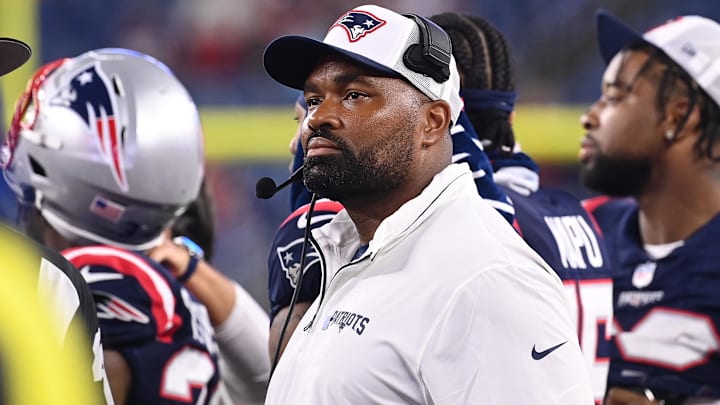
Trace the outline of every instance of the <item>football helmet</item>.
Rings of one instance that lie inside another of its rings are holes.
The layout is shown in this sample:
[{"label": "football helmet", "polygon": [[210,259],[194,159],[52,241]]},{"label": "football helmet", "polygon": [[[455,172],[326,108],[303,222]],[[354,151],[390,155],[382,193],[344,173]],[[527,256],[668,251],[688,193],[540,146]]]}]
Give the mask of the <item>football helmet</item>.
[{"label": "football helmet", "polygon": [[186,89],[166,66],[152,57],[130,50],[109,48],[91,51],[76,57],[54,61],[38,70],[17,102],[10,129],[0,156],[6,179],[22,203],[34,205],[49,224],[65,238],[75,243],[102,243],[133,250],[147,250],[160,242],[162,231],[197,197],[204,172],[203,138],[198,110]]}]

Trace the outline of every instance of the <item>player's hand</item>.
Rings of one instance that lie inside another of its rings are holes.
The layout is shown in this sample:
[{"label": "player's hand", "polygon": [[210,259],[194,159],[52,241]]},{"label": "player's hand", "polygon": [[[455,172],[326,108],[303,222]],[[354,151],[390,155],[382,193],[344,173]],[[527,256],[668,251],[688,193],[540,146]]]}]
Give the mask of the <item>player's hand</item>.
[{"label": "player's hand", "polygon": [[664,405],[664,401],[662,402],[651,400],[647,396],[634,391],[619,387],[614,387],[609,390],[605,400],[604,405]]},{"label": "player's hand", "polygon": [[181,277],[188,267],[190,260],[190,255],[187,249],[172,242],[172,240],[166,238],[160,245],[150,250],[147,254],[155,261],[162,264],[170,271],[173,276],[177,278]]}]

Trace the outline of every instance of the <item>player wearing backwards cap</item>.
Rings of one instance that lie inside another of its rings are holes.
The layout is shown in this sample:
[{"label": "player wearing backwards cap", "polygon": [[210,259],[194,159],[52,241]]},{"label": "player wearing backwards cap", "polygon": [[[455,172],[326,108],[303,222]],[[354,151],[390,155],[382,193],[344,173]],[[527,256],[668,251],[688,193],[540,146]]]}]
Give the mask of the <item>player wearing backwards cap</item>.
[{"label": "player wearing backwards cap", "polygon": [[197,195],[203,174],[202,138],[198,110],[186,90],[165,65],[146,55],[123,49],[102,49],[50,63],[37,71],[19,101],[7,141],[5,176],[20,200],[27,229],[51,247],[61,251],[82,272],[94,295],[105,351],[105,362],[114,399],[120,404],[212,404],[223,392],[218,371],[217,349],[206,309],[164,268],[141,253],[162,241],[162,232]]},{"label": "player wearing backwards cap", "polygon": [[582,179],[588,187],[611,196],[632,196],[634,201],[602,198],[587,202],[605,233],[614,268],[614,329],[611,344],[607,404],[720,404],[720,296],[720,251],[715,247],[720,236],[720,146],[720,25],[701,16],[680,17],[643,34],[637,33],[606,13],[600,12],[596,18],[601,54],[608,64],[602,80],[602,95],[580,119],[586,131],[580,151]]},{"label": "player wearing backwards cap", "polygon": [[[447,35],[430,21],[414,16],[404,16],[376,6],[362,6],[346,13],[332,26],[323,42],[296,36],[278,38],[265,50],[264,63],[270,75],[283,84],[303,90],[310,109],[301,137],[306,153],[303,179],[309,190],[342,203],[345,208],[328,224],[314,231],[312,237],[325,261],[328,281],[322,295],[313,303],[290,340],[269,385],[267,404],[408,403],[462,404],[513,403],[591,404],[592,394],[558,277],[487,202],[479,196],[467,165],[452,164],[451,125],[460,114],[459,79]],[[510,385],[522,380],[522,388]]]},{"label": "player wearing backwards cap", "polygon": [[[37,261],[36,268],[26,270],[30,272],[39,270],[35,284],[41,297],[51,305],[54,324],[59,330],[60,343],[69,347],[74,343],[64,343],[72,328],[81,328],[86,333],[87,343],[93,349],[87,353],[87,359],[92,359],[92,370],[87,369],[88,381],[94,381],[105,396],[105,403],[113,403],[103,363],[101,339],[94,303],[90,290],[77,269],[60,255],[28,239],[20,238],[20,235],[5,229],[4,225],[0,227],[4,239],[3,244],[24,243],[29,249],[32,259]],[[7,74],[25,63],[31,57],[31,51],[28,45],[18,40],[7,38],[0,38],[0,76]],[[78,363],[71,368],[82,367],[83,358],[70,358]],[[26,269],[12,269],[15,273]],[[11,329],[15,327],[12,325],[5,325]],[[7,273],[5,277],[13,277]],[[55,367],[51,363],[47,367]],[[3,365],[8,368],[9,363]]]},{"label": "player wearing backwards cap", "polygon": [[464,107],[483,144],[495,171],[495,181],[504,187],[515,207],[515,227],[525,240],[557,273],[563,281],[585,359],[589,370],[596,402],[600,403],[604,396],[608,370],[607,356],[608,344],[605,326],[612,318],[612,290],[611,275],[603,241],[592,220],[576,197],[564,191],[539,185],[539,168],[531,158],[518,150],[511,122],[516,97],[511,53],[502,33],[481,17],[455,13],[443,13],[429,17],[450,35],[461,78]]}]

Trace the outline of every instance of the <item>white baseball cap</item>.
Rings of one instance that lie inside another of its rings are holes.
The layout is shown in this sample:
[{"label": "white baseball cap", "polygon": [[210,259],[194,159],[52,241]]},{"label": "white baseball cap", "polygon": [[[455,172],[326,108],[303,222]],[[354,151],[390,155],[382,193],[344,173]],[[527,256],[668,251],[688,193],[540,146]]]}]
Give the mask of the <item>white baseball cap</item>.
[{"label": "white baseball cap", "polygon": [[720,106],[720,24],[710,19],[698,16],[680,16],[642,34],[637,32],[603,10],[599,10],[596,16],[596,21],[600,51],[606,63],[610,62],[615,55],[627,46],[643,42],[657,47],[688,73],[697,83]]},{"label": "white baseball cap", "polygon": [[[404,61],[406,52],[412,45],[421,43],[421,31],[419,23],[412,18],[375,5],[363,5],[344,13],[329,29],[323,41],[300,36],[285,36],[275,39],[266,49],[264,55],[264,65],[266,70],[273,79],[289,87],[302,90],[307,78],[321,58],[330,55],[341,55],[388,75],[403,78],[423,93],[433,100],[443,100],[449,103],[452,115],[452,121],[456,122],[464,103],[459,96],[460,82],[455,60],[452,54],[448,37],[446,50],[436,46],[432,50],[441,52],[450,59],[446,66],[447,78],[438,80],[412,69]],[[442,29],[427,19],[421,19],[420,23],[431,24],[443,33]]]}]

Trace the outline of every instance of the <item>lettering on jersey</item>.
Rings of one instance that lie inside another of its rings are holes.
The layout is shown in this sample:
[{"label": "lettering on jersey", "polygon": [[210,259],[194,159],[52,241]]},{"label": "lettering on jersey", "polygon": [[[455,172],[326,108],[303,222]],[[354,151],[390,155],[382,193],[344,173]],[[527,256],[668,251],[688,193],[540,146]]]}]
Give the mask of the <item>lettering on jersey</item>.
[{"label": "lettering on jersey", "polygon": [[[277,248],[276,251],[284,273],[293,288],[295,288],[297,284],[297,279],[299,274],[300,262],[302,252],[303,238],[297,238],[288,244]],[[320,261],[320,257],[311,244],[309,244],[307,249],[305,271],[306,271]]]},{"label": "lettering on jersey", "polygon": [[656,267],[656,263],[652,262],[647,262],[639,265],[635,268],[632,279],[632,284],[637,288],[641,289],[648,286],[653,280]]},{"label": "lettering on jersey", "polygon": [[664,296],[664,291],[624,291],[619,294],[617,305],[617,307],[623,307],[628,306],[637,307],[641,307],[653,304],[661,301]]},{"label": "lettering on jersey", "polygon": [[557,245],[561,260],[562,265],[567,269],[585,269],[589,266],[595,268],[601,268],[604,262],[597,238],[591,227],[583,217],[579,215],[574,216],[544,217],[544,220],[551,232]]},{"label": "lettering on jersey", "polygon": [[322,330],[326,330],[333,325],[338,325],[338,333],[342,332],[345,328],[349,328],[359,335],[363,334],[370,319],[360,314],[346,311],[340,311],[336,310],[332,315],[327,317],[323,323]]},{"label": "lettering on jersey", "polygon": [[383,20],[365,11],[351,11],[340,17],[337,21],[331,28],[340,27],[344,29],[350,42],[356,42],[366,35],[376,30],[387,23]]},{"label": "lettering on jersey", "polygon": [[191,326],[193,337],[196,340],[205,345],[210,353],[214,354],[218,353],[218,348],[214,338],[214,331],[212,327],[206,307],[193,299],[190,293],[185,288],[181,288],[181,295],[185,305],[188,309],[191,315]]},{"label": "lettering on jersey", "polygon": [[96,303],[97,315],[98,319],[115,319],[126,322],[135,322],[143,324],[149,323],[149,317],[142,312],[142,311],[126,301],[113,294],[97,291],[93,291],[93,296]]}]

